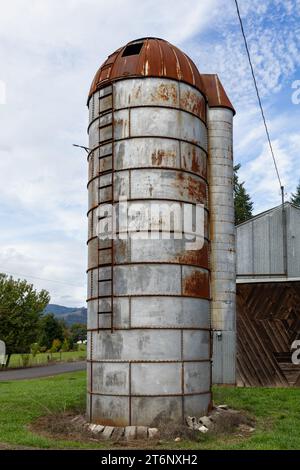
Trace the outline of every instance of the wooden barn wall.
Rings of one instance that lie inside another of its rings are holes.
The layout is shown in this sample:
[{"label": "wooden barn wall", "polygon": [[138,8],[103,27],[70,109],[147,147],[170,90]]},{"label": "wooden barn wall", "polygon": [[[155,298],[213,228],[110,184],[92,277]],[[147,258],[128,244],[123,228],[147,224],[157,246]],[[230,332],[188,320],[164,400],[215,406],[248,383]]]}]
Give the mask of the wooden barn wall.
[{"label": "wooden barn wall", "polygon": [[252,386],[277,387],[300,386],[300,366],[291,363],[291,345],[295,339],[300,339],[300,282],[237,284],[237,385],[242,386]]}]

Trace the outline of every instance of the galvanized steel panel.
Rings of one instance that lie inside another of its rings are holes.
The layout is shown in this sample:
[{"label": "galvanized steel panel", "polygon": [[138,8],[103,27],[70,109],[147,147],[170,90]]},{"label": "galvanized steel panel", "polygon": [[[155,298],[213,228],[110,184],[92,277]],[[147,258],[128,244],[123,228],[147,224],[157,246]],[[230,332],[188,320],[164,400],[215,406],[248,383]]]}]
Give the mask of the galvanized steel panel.
[{"label": "galvanized steel panel", "polygon": [[132,421],[137,425],[143,425],[147,422],[149,426],[155,427],[162,423],[171,422],[182,423],[182,401],[181,397],[133,397],[131,401],[132,411],[131,415]]},{"label": "galvanized steel panel", "polygon": [[211,380],[211,365],[210,361],[206,362],[193,362],[184,364],[184,393],[198,393],[209,392]]},{"label": "galvanized steel panel", "polygon": [[122,360],[126,361],[135,360],[149,360],[172,361],[180,360],[180,352],[181,336],[180,331],[174,330],[118,330],[113,333],[106,331],[102,331],[98,333],[92,331],[93,339],[93,360]]},{"label": "galvanized steel panel", "polygon": [[114,287],[114,291],[115,295],[155,295],[159,294],[164,295],[181,295],[181,275],[180,266],[174,265],[131,265],[127,266],[115,266]]},{"label": "galvanized steel panel", "polygon": [[190,416],[195,416],[199,417],[207,415],[207,411],[209,407],[211,404],[211,395],[212,394],[208,393],[206,394],[187,396],[184,397],[184,415],[185,417]]},{"label": "galvanized steel panel", "polygon": [[157,364],[149,363],[147,364],[132,364],[131,370],[132,386],[132,394],[137,395],[156,395],[181,394],[181,363],[163,363]]},{"label": "galvanized steel panel", "polygon": [[178,111],[173,109],[155,108],[137,108],[131,110],[130,133],[132,137],[143,136],[161,136],[185,140],[203,147],[206,151],[207,147],[206,127],[198,118],[183,111]]},{"label": "galvanized steel panel", "polygon": [[[210,335],[209,331],[191,330],[183,330],[183,360],[192,360],[196,361],[205,360],[205,359],[209,360],[210,356]],[[206,387],[208,382],[205,382]]]},{"label": "galvanized steel panel", "polygon": [[125,426],[129,424],[129,398],[127,397],[110,396],[100,395],[93,395],[90,397],[92,404],[92,410],[91,414],[93,423],[106,425],[121,426]]},{"label": "galvanized steel panel", "polygon": [[92,149],[98,146],[99,144],[99,123],[98,119],[92,123],[89,129],[89,149]]},{"label": "galvanized steel panel", "polygon": [[93,375],[92,392],[97,393],[106,394],[121,395],[125,395],[129,393],[129,364],[123,363],[97,363],[93,363],[92,371]]},{"label": "galvanized steel panel", "polygon": [[213,384],[235,384],[236,378],[235,379],[236,359],[236,338],[235,331],[215,331],[213,335],[213,350],[212,373],[212,380]]},{"label": "galvanized steel panel", "polygon": [[210,302],[207,300],[194,298],[154,297],[133,297],[131,300],[131,323],[132,327],[147,328],[147,327],[160,328],[174,327],[179,328],[210,328],[210,310],[209,312]]}]

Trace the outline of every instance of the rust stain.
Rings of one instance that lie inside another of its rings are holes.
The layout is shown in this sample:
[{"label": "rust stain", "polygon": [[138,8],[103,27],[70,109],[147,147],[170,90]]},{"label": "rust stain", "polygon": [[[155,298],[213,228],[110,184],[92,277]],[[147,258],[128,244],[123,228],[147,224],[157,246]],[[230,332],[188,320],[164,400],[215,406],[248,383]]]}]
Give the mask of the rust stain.
[{"label": "rust stain", "polygon": [[208,269],[209,265],[208,250],[208,245],[206,241],[205,244],[201,250],[187,250],[183,253],[178,256],[177,261],[180,263],[190,265],[188,264],[193,265],[201,267],[206,268]]},{"label": "rust stain", "polygon": [[206,191],[207,191],[206,185],[204,182],[196,180],[196,179],[189,175],[187,176],[181,172],[177,172],[176,179],[174,185],[178,188],[180,195],[183,197],[187,191],[190,198],[199,202],[205,203],[207,199]]},{"label": "rust stain", "polygon": [[197,156],[196,148],[194,147],[193,146],[192,153],[192,171],[197,172],[195,173],[200,173],[200,167],[199,162]]},{"label": "rust stain", "polygon": [[164,160],[168,160],[170,158],[176,158],[176,152],[171,150],[167,151],[163,150],[156,150],[156,151],[152,153],[152,165],[159,166],[163,166],[163,164]]},{"label": "rust stain", "polygon": [[194,92],[191,90],[187,90],[181,97],[180,104],[182,108],[187,110],[198,116],[205,121],[205,102],[203,98],[204,97],[199,96]]},{"label": "rust stain", "polygon": [[136,90],[134,94],[135,99],[140,99],[141,93],[141,85],[139,85]]},{"label": "rust stain", "polygon": [[191,275],[187,276],[183,281],[183,295],[189,295],[202,298],[210,298],[209,285],[209,276],[208,272],[203,272],[194,270]]},{"label": "rust stain", "polygon": [[111,419],[107,418],[103,419],[104,418],[96,419],[93,418],[92,420],[93,424],[99,424],[105,426],[111,426],[124,427],[128,426],[128,422],[124,420],[120,419]]},{"label": "rust stain", "polygon": [[173,84],[169,85],[164,84],[160,84],[156,92],[157,93],[152,93],[151,96],[153,102],[158,102],[162,101],[166,102],[170,102],[174,105],[176,104],[177,100],[177,90],[176,85]]}]

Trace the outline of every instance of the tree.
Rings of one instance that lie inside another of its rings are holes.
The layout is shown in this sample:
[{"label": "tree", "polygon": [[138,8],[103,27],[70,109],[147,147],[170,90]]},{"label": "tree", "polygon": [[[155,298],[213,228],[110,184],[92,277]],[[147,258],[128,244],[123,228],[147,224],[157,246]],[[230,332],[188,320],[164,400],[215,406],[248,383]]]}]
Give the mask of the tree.
[{"label": "tree", "polygon": [[65,337],[64,341],[61,347],[61,351],[63,352],[67,352],[71,349],[70,348],[69,340]]},{"label": "tree", "polygon": [[300,206],[300,181],[296,189],[296,193],[292,193],[290,202],[296,205]]},{"label": "tree", "polygon": [[30,352],[31,345],[37,340],[39,320],[50,299],[49,293],[45,290],[38,292],[34,289],[33,285],[24,280],[16,280],[4,274],[0,273],[0,338],[5,342],[7,356],[6,367],[8,366],[10,359],[12,353],[20,353],[22,354]]},{"label": "tree", "polygon": [[77,343],[79,341],[85,341],[87,338],[87,329],[86,325],[79,323],[75,323],[71,326],[70,331],[71,329],[71,338],[73,343]]},{"label": "tree", "polygon": [[62,343],[59,339],[54,339],[52,345],[50,349],[50,352],[53,353],[57,352],[61,349]]},{"label": "tree", "polygon": [[237,225],[251,218],[253,209],[253,203],[250,196],[247,192],[244,186],[245,182],[239,183],[238,172],[241,166],[240,164],[234,166],[234,197],[235,217],[235,221],[236,225]]},{"label": "tree", "polygon": [[52,347],[54,340],[60,340],[62,343],[64,339],[64,326],[62,322],[55,317],[53,313],[49,313],[41,317],[39,324],[39,336],[38,341],[40,346],[49,349]]}]

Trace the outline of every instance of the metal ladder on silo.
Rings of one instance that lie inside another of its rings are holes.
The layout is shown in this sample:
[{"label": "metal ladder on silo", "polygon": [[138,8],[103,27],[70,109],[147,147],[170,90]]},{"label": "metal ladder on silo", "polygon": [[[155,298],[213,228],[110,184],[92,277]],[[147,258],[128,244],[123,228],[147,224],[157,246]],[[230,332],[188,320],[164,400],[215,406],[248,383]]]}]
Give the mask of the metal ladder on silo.
[{"label": "metal ladder on silo", "polygon": [[[100,248],[100,240],[98,235],[98,296],[97,294],[98,302],[98,316],[97,314],[98,331],[101,329],[99,325],[99,315],[104,314],[111,314],[110,329],[112,334],[114,331],[114,241],[113,236],[115,228],[114,225],[114,217],[112,212],[112,231],[111,246],[108,248]],[[101,142],[100,147],[111,143],[112,146],[111,155],[105,155],[101,157],[99,156],[99,184],[97,193],[98,195],[97,202],[99,207],[101,203],[100,198],[100,190],[111,187],[111,199],[103,202],[106,203],[110,203],[114,210],[114,171],[115,173],[114,164],[114,114],[113,91],[113,86],[112,84],[111,93],[106,94],[102,97],[99,96],[99,114],[100,118],[105,115],[111,113],[112,117],[112,135],[110,139]],[[105,297],[110,298],[110,311],[100,311],[100,303],[103,297],[100,296],[100,284],[103,282],[110,282],[111,287],[110,291],[110,295],[104,296]],[[109,265],[104,266],[100,264],[101,251],[105,249],[111,249],[111,261]],[[111,156],[111,169],[100,172],[100,159]],[[101,113],[100,110],[101,109],[100,104],[101,100],[111,95],[112,97],[112,107],[107,109]],[[100,280],[100,270],[102,266],[111,268],[111,277]],[[101,186],[101,176],[109,175],[111,173],[111,183]],[[102,127],[99,126],[99,134]]]}]

